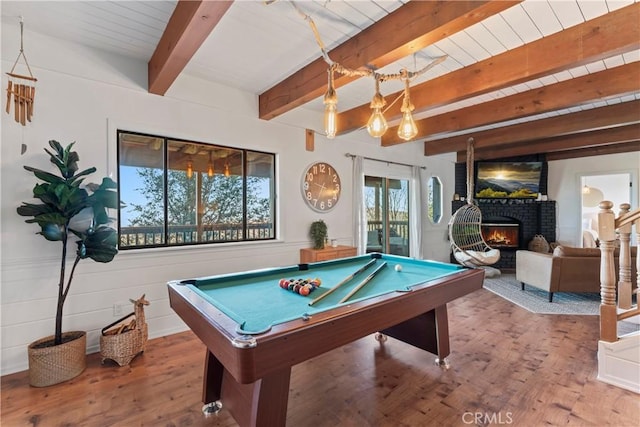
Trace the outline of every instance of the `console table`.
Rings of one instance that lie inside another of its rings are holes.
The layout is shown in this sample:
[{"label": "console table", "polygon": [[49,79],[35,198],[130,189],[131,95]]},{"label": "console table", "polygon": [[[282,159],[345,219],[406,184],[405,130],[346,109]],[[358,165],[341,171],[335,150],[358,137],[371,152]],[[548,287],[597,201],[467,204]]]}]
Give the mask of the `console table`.
[{"label": "console table", "polygon": [[325,248],[321,249],[306,248],[300,249],[300,263],[307,263],[330,260],[340,258],[356,256],[358,248],[350,246],[339,245],[337,246],[326,246]]}]

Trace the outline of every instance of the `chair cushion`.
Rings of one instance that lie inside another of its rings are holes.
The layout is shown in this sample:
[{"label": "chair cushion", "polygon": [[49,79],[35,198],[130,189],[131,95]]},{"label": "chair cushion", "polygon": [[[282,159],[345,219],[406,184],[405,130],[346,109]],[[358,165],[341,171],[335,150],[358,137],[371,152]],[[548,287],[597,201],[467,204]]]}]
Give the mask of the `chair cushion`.
[{"label": "chair cushion", "polygon": [[469,250],[462,252],[455,252],[454,256],[459,263],[466,266],[470,266],[491,265],[496,263],[500,258],[500,251],[497,249],[492,249],[486,252]]}]

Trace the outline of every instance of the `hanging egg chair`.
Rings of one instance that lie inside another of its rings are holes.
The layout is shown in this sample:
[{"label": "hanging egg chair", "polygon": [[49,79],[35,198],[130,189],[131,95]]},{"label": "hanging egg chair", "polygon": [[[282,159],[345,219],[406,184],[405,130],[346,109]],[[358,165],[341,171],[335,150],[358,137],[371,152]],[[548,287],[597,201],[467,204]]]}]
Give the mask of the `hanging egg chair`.
[{"label": "hanging egg chair", "polygon": [[466,164],[467,174],[467,193],[466,204],[456,211],[449,222],[449,239],[454,257],[459,264],[472,268],[492,265],[499,261],[500,257],[500,251],[489,246],[484,239],[481,232],[482,216],[480,208],[474,203],[473,196],[474,192],[473,171],[473,161],[474,155],[473,138],[469,138],[467,142],[467,160]]}]

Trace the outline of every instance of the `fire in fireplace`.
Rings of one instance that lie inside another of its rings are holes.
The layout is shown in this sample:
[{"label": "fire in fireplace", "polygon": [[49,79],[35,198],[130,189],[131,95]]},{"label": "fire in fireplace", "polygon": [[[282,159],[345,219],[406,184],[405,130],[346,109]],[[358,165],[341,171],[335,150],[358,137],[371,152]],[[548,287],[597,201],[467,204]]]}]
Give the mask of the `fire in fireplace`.
[{"label": "fire in fireplace", "polygon": [[497,248],[519,248],[519,224],[515,223],[483,223],[481,227],[481,231],[484,239],[489,246]]}]

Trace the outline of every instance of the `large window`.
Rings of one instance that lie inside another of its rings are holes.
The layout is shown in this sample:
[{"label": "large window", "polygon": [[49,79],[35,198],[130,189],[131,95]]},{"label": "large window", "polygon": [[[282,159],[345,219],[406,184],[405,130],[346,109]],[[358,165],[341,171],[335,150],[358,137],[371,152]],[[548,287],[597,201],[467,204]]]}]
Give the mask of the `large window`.
[{"label": "large window", "polygon": [[275,154],[122,131],[118,131],[118,179],[120,203],[119,225],[120,249],[124,249],[270,239],[275,239]]}]

